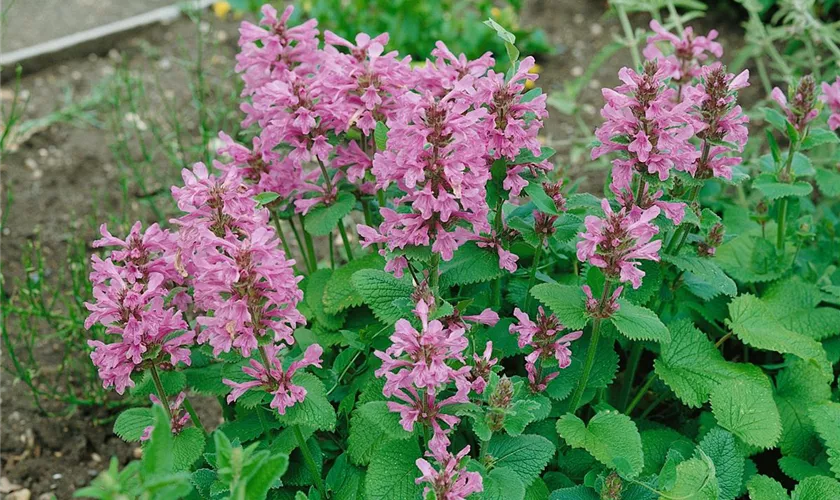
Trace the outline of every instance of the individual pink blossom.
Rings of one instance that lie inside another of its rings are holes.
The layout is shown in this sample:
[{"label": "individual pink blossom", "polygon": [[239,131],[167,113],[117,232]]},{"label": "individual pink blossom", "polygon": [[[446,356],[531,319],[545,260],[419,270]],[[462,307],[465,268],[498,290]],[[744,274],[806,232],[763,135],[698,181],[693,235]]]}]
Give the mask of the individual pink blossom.
[{"label": "individual pink blossom", "polygon": [[[173,399],[168,402],[170,418],[170,428],[173,435],[179,434],[190,420],[190,415],[181,407],[186,397],[186,393],[182,391]],[[155,426],[149,426],[145,428],[140,440],[145,441],[150,439]],[[150,400],[155,404],[163,406],[161,400],[154,394],[150,394]]]},{"label": "individual pink blossom", "polygon": [[559,372],[543,374],[545,361],[552,358],[556,359],[560,370],[567,368],[571,362],[571,352],[569,348],[572,342],[582,336],[582,331],[571,332],[558,338],[557,334],[565,329],[554,314],[546,315],[542,307],[539,307],[538,312],[537,322],[532,321],[526,313],[515,307],[514,314],[519,323],[510,324],[509,333],[518,335],[518,344],[520,348],[532,348],[531,352],[525,357],[525,366],[532,391],[539,392],[544,391],[549,382],[558,376]]},{"label": "individual pink blossom", "polygon": [[585,307],[590,316],[598,318],[607,318],[611,316],[621,308],[618,300],[623,290],[623,286],[616,287],[611,296],[606,298],[603,304],[600,299],[596,299],[593,295],[591,288],[587,285],[583,285],[582,289],[585,295]]},{"label": "individual pink blossom", "polygon": [[446,450],[441,453],[434,453],[430,454],[438,464],[438,469],[434,468],[430,462],[423,458],[418,458],[415,463],[422,473],[421,477],[416,479],[417,484],[426,483],[423,494],[426,499],[432,492],[438,500],[463,500],[475,493],[483,491],[482,476],[476,472],[469,472],[461,463],[463,458],[468,455],[471,447],[467,446],[454,456]]},{"label": "individual pink blossom", "polygon": [[585,218],[584,222],[586,233],[579,233],[580,240],[577,244],[577,257],[582,262],[587,262],[602,269],[609,279],[617,278],[622,282],[630,282],[634,288],[639,288],[645,273],[638,268],[641,260],[659,261],[658,253],[662,244],[661,240],[650,241],[658,232],[658,228],[650,222],[661,212],[657,205],[644,210],[635,205],[629,210],[623,208],[616,213],[605,198],[602,202],[605,218],[590,215]]},{"label": "individual pink blossom", "polygon": [[689,112],[693,104],[690,99],[673,104],[675,90],[666,85],[667,71],[654,61],[646,61],[642,75],[628,68],[622,68],[618,74],[623,84],[615,89],[602,89],[606,103],[600,114],[606,121],[594,132],[601,144],[592,150],[591,157],[595,159],[608,153],[623,152],[627,156],[613,160],[612,189],[630,189],[633,172],[653,174],[663,181],[670,177],[672,169],[693,173],[696,159],[701,155],[689,141],[694,134],[696,121]]},{"label": "individual pink blossom", "polygon": [[439,320],[428,321],[429,308],[425,301],[421,300],[416,304],[415,313],[420,320],[422,326],[419,332],[405,319],[398,320],[395,326],[395,331],[391,338],[392,345],[384,351],[374,351],[375,356],[382,360],[382,365],[375,373],[377,377],[385,376],[386,382],[382,392],[386,396],[394,395],[398,390],[413,387],[425,390],[433,394],[449,382],[464,377],[464,370],[452,368],[447,362],[453,360],[465,363],[463,352],[469,343],[464,334],[465,330],[462,326],[447,327]]},{"label": "individual pink blossom", "polygon": [[819,115],[819,110],[816,106],[817,96],[817,90],[816,83],[812,75],[805,75],[795,88],[791,88],[791,98],[790,103],[784,92],[776,86],[772,91],[770,96],[774,99],[784,112],[788,120],[800,133],[804,132],[810,122]]},{"label": "individual pink blossom", "polygon": [[670,202],[662,200],[664,193],[661,189],[651,194],[648,184],[644,186],[638,199],[631,191],[625,188],[620,188],[614,184],[610,186],[616,196],[616,201],[627,211],[631,210],[634,205],[644,210],[654,206],[658,207],[663,215],[676,225],[680,225],[685,215],[686,204],[682,202]]},{"label": "individual pink blossom", "polygon": [[471,380],[471,386],[472,390],[481,395],[486,388],[488,379],[492,369],[498,362],[498,358],[492,358],[493,346],[492,341],[488,341],[485,346],[485,350],[481,356],[476,353],[473,354],[473,365],[468,378]]},{"label": "individual pink blossom", "polygon": [[831,130],[835,130],[840,128],[840,76],[838,76],[834,83],[830,84],[826,82],[822,82],[822,94],[820,98],[823,102],[827,104],[831,113],[828,120],[828,124]]},{"label": "individual pink blossom", "polygon": [[433,435],[428,444],[433,453],[439,453],[444,452],[450,443],[448,435],[460,421],[459,417],[443,412],[444,408],[451,405],[469,402],[469,393],[471,385],[464,376],[456,380],[456,392],[450,396],[438,401],[435,393],[431,391],[420,392],[412,386],[396,390],[392,395],[402,402],[389,401],[387,405],[390,411],[400,414],[400,423],[406,431],[413,432],[415,424],[419,422],[432,430]]},{"label": "individual pink blossom", "polygon": [[461,80],[478,78],[486,74],[489,68],[493,67],[495,63],[491,52],[487,52],[477,59],[471,61],[463,54],[456,56],[442,41],[438,41],[430,54],[435,58],[434,62],[427,60],[425,64],[414,69],[414,85],[417,91],[424,93],[428,92],[436,96],[442,96],[453,90]]},{"label": "individual pink blossom", "polygon": [[[685,84],[701,74],[701,65],[707,61],[710,55],[716,58],[722,57],[723,49],[720,43],[714,41],[718,35],[717,30],[712,30],[705,36],[695,36],[692,27],[686,27],[679,36],[670,33],[655,20],[650,21],[650,27],[655,34],[647,38],[647,45],[643,52],[645,58],[658,61],[661,66],[666,69],[669,77],[674,79],[678,84]],[[671,47],[670,55],[665,55],[655,42],[666,41]]]},{"label": "individual pink blossom", "polygon": [[290,364],[287,370],[283,370],[281,360],[277,357],[281,347],[269,344],[262,348],[269,363],[268,367],[254,359],[250,360],[249,365],[242,368],[243,372],[254,380],[243,382],[237,382],[224,378],[223,383],[233,389],[227,397],[228,403],[233,403],[248,390],[260,388],[274,396],[269,406],[277,410],[280,415],[284,415],[287,409],[304,400],[307,393],[305,388],[293,382],[293,377],[297,371],[308,366],[321,367],[322,346],[313,343],[305,350],[303,358]]}]

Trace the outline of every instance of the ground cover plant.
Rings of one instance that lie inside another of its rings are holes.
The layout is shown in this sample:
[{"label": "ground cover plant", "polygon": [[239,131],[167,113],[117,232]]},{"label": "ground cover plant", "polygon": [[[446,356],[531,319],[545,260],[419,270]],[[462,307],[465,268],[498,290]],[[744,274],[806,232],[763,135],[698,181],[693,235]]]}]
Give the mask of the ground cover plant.
[{"label": "ground cover plant", "polygon": [[[143,458],[120,470],[117,462],[78,495],[91,497],[288,498],[833,498],[838,496],[836,374],[840,325],[836,240],[838,181],[835,132],[840,122],[840,83],[802,76],[787,89],[771,89],[772,105],[760,111],[765,133],[750,137],[737,93],[750,84],[749,71],[731,73],[718,62],[723,49],[712,34],[693,33],[678,16],[651,24],[645,47],[619,72],[620,86],[603,89],[604,105],[590,154],[613,164],[604,197],[577,192],[551,163],[553,151],[538,140],[547,107],[528,58],[520,60],[515,37],[493,21],[488,24],[504,41],[511,64],[499,74],[489,54],[471,60],[438,43],[429,62],[417,64],[385,50],[387,36],[361,35],[350,41],[266,7],[259,25],[243,23],[237,69],[244,79],[242,133],[221,135],[218,159],[188,167],[171,193],[181,214],[115,237],[105,225],[92,264],[88,326],[98,332],[90,343],[92,361],[106,389],[151,400],[150,406],[125,410],[113,427],[124,440],[143,443]],[[225,422],[217,428],[201,423],[189,399],[195,394],[218,396]]]}]

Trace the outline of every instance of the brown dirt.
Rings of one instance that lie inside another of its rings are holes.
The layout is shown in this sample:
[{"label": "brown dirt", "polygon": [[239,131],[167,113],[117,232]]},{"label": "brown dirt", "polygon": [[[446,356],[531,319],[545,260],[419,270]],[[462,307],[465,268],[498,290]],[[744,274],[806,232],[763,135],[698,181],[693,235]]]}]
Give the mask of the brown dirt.
[{"label": "brown dirt", "polygon": [[[28,240],[41,239],[49,273],[57,273],[63,264],[69,239],[80,238],[87,242],[96,236],[97,223],[122,210],[130,220],[150,217],[137,188],[130,185],[126,204],[121,199],[119,166],[109,146],[114,142],[106,104],[93,106],[93,124],[76,118],[55,123],[36,132],[7,154],[0,166],[4,199],[13,198],[8,214],[10,223],[2,235],[3,293],[10,293],[25,274],[20,259]],[[123,464],[132,458],[135,449],[112,435],[109,425],[97,426],[95,422],[114,417],[103,410],[81,408],[69,417],[44,417],[34,409],[27,389],[6,372],[0,381],[3,405],[1,442],[3,477],[31,491],[34,499],[43,494],[66,498],[106,466],[110,456],[117,456]],[[91,56],[26,76],[20,84],[31,98],[25,119],[43,117],[67,105],[67,94],[78,100],[93,93],[99,83],[113,77],[122,60],[145,79],[154,111],[168,113],[161,91],[183,105],[183,115],[188,117],[188,133],[195,133],[195,110],[190,107],[187,72],[175,62],[195,49],[197,33],[193,24],[184,19],[169,26],[152,29],[122,43],[107,56]],[[615,18],[604,18],[604,3],[574,0],[534,0],[528,3],[523,22],[541,26],[558,49],[558,54],[539,61],[544,69],[539,84],[548,92],[559,89],[575,72],[584,70],[593,55],[621,31]],[[599,191],[605,171],[591,169],[587,156],[574,157],[570,138],[576,134],[577,125],[569,118],[551,109],[545,132],[546,139],[559,150],[558,163],[575,176],[589,176],[584,186]],[[205,25],[209,39],[218,41],[217,51],[207,51],[204,63],[218,78],[208,83],[217,98],[231,87],[222,75],[233,66],[237,22],[213,21]],[[597,126],[601,87],[617,84],[616,72],[630,57],[621,51],[602,67],[581,95],[586,126],[591,130]],[[147,173],[153,184],[147,190],[162,188],[178,176],[178,169],[161,159],[161,171]],[[197,406],[210,426],[219,418],[213,400]],[[740,28],[734,27],[722,37],[731,55],[739,42]],[[44,345],[39,355],[48,360],[54,346]],[[4,103],[11,97],[7,88],[2,95]],[[635,23],[647,22],[641,16]]]}]

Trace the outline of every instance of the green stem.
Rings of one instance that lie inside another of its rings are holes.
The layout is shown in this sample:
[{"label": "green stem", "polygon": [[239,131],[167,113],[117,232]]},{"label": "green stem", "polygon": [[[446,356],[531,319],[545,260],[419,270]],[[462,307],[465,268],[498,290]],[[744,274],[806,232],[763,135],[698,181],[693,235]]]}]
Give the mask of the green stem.
[{"label": "green stem", "polygon": [[627,407],[624,412],[626,415],[630,415],[635,408],[641,400],[651,387],[656,379],[657,378],[655,373],[651,373],[646,382],[639,391]]},{"label": "green stem", "polygon": [[202,424],[198,416],[190,402],[188,398],[184,398],[183,405],[188,414],[189,414],[194,426],[200,430],[206,437],[207,433],[205,428]]},{"label": "green stem", "polygon": [[[272,214],[272,218],[279,238],[280,238],[286,257],[287,258],[292,258],[292,254],[285,235],[281,225],[280,218],[276,214]],[[292,265],[295,274],[299,274],[299,271],[295,263]]]},{"label": "green stem", "polygon": [[[587,386],[588,382],[594,363],[598,343],[600,336],[601,317],[596,317],[593,322],[592,333],[586,356],[582,373],[577,386],[570,400],[568,411],[576,413],[578,406]],[[604,287],[599,305],[600,310],[604,308],[611,289],[611,281],[605,280]]]},{"label": "green stem", "polygon": [[338,229],[341,236],[345,250],[347,256],[348,262],[352,262],[354,259],[351,245],[349,240],[343,223],[343,219],[340,219],[338,225]]},{"label": "green stem", "polygon": [[[496,204],[496,208],[494,222],[494,231],[499,245],[501,245],[501,234],[503,227],[503,206],[504,200],[500,198]],[[497,311],[501,308],[501,275],[493,281],[493,291],[494,305]]]},{"label": "green stem", "polygon": [[320,494],[321,498],[327,499],[328,497],[325,490],[323,481],[310,450],[307,445],[299,426],[295,425],[293,428],[298,445],[307,467],[315,482],[316,488]]},{"label": "green stem", "polygon": [[[788,205],[788,197],[780,199],[779,206],[777,236],[776,245],[778,250],[783,250],[784,248],[786,228],[786,221]],[[799,142],[791,142],[789,149],[788,155],[784,169],[784,182],[791,182],[791,178],[792,162],[798,148]]]},{"label": "green stem", "polygon": [[643,352],[643,346],[641,342],[637,341],[633,344],[629,358],[627,368],[625,372],[625,378],[622,390],[621,403],[621,407],[626,409],[630,398],[630,394],[637,371],[641,356]]},{"label": "green stem", "polygon": [[627,45],[630,49],[636,71],[640,69],[642,65],[640,53],[639,51],[635,34],[631,25],[625,9],[623,5],[617,5],[616,8],[626,39]]},{"label": "green stem", "polygon": [[311,236],[306,230],[304,226],[303,216],[300,214],[299,218],[307,251],[309,254],[309,258],[313,273],[317,268],[318,262],[314,247],[313,241]]},{"label": "green stem", "polygon": [[650,414],[667,396],[669,392],[662,392],[645,410],[642,414],[640,418],[643,420],[647,418]]},{"label": "green stem", "polygon": [[524,307],[526,312],[530,314],[533,313],[530,311],[531,297],[530,290],[534,287],[536,279],[536,273],[542,253],[544,244],[545,238],[541,237],[538,245],[536,249],[531,269],[530,268],[529,280],[526,294]]},{"label": "green stem", "polygon": [[157,368],[153,363],[150,370],[151,375],[153,379],[157,394],[162,404],[166,411],[168,417],[171,421],[171,411],[169,405],[167,396],[162,384]]},{"label": "green stem", "polygon": [[433,295],[437,296],[438,289],[439,283],[439,273],[440,255],[434,252],[433,251],[429,268],[429,275],[428,279],[429,285]]},{"label": "green stem", "polygon": [[291,217],[288,221],[289,223],[301,254],[303,261],[308,273],[313,273],[313,268],[309,260],[307,253],[306,248],[294,223],[294,221]]},{"label": "green stem", "polygon": [[684,30],[684,26],[683,26],[681,18],[674,5],[673,0],[667,0],[667,6],[671,19],[673,19],[677,28],[681,34]]}]

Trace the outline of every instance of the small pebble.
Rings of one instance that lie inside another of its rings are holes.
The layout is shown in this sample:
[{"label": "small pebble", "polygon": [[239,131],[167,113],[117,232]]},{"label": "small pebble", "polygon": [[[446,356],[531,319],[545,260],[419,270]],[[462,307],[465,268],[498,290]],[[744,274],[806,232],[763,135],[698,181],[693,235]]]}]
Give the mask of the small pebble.
[{"label": "small pebble", "polygon": [[62,478],[63,476],[62,474],[58,473],[57,473],[52,476],[52,477],[54,480],[58,480]]},{"label": "small pebble", "polygon": [[137,459],[143,458],[142,457],[142,448],[138,447],[135,447],[133,450],[133,457]]},{"label": "small pebble", "polygon": [[71,79],[75,81],[77,81],[81,80],[82,76],[82,73],[78,71],[73,71],[71,74]]},{"label": "small pebble", "polygon": [[583,14],[578,13],[573,16],[573,20],[574,24],[581,24],[584,22],[585,18]]},{"label": "small pebble", "polygon": [[597,24],[592,24],[590,27],[590,33],[594,36],[600,36],[603,32],[603,27],[599,24],[595,23]]},{"label": "small pebble", "polygon": [[92,453],[91,456],[91,460],[96,463],[100,463],[102,461],[102,457],[97,453]]},{"label": "small pebble", "polygon": [[13,492],[6,495],[6,500],[31,500],[31,492],[29,489],[25,488]]},{"label": "small pebble", "polygon": [[575,66],[571,69],[571,73],[573,77],[579,77],[583,74],[584,70],[581,66]]}]

